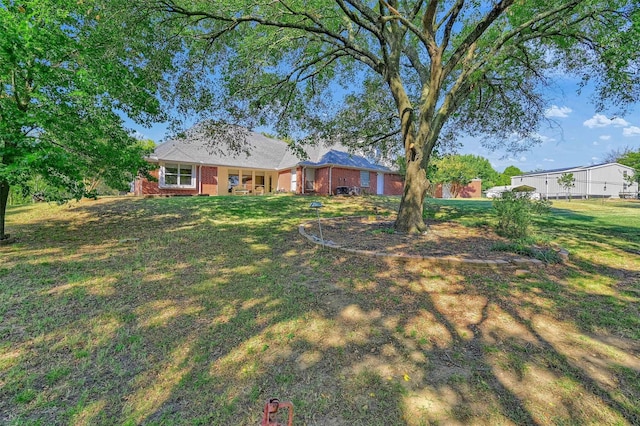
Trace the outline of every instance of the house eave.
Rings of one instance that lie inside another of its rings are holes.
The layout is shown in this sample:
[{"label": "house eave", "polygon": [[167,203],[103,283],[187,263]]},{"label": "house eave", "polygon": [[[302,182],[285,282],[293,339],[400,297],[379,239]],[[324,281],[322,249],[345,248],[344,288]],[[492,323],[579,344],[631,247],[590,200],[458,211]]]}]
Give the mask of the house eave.
[{"label": "house eave", "polygon": [[154,158],[146,157],[147,161],[158,163],[175,163],[196,165],[210,167],[230,168],[247,169],[272,172],[278,169],[268,168],[254,167],[250,166],[234,164],[210,163],[199,161],[186,161],[177,159],[165,158]]},{"label": "house eave", "polygon": [[629,170],[633,170],[633,168],[624,165],[616,162],[606,163],[587,166],[579,166],[567,168],[559,169],[544,170],[544,171],[528,173],[520,175],[514,176],[511,178],[519,178],[541,176],[553,174],[568,173],[574,173],[587,170],[592,170],[601,168],[609,166],[615,166],[623,168]]}]

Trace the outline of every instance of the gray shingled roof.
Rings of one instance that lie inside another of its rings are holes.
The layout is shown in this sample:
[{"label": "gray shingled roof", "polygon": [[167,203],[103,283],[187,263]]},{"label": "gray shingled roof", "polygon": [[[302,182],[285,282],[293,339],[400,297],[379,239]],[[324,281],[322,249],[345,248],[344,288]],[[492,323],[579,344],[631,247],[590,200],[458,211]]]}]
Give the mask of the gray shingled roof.
[{"label": "gray shingled roof", "polygon": [[389,168],[375,164],[363,157],[351,154],[350,153],[333,149],[324,154],[321,158],[316,161],[309,160],[300,163],[300,165],[314,167],[320,167],[332,165],[338,165],[353,168],[378,171],[383,171],[390,172]]},{"label": "gray shingled roof", "polygon": [[[347,167],[384,171],[391,171],[388,168],[374,164],[363,157],[348,153],[346,148],[342,146],[325,147],[321,145],[303,147],[309,158],[305,162],[297,157],[286,142],[268,137],[258,133],[235,127],[228,127],[221,138],[215,134],[215,128],[207,127],[207,123],[200,123],[190,129],[181,137],[172,139],[156,147],[149,159],[153,161],[190,163],[234,167],[274,170],[281,170],[294,167],[299,164],[305,166],[341,165]],[[229,147],[230,143],[235,149]]]},{"label": "gray shingled roof", "polygon": [[[227,141],[222,142],[196,125],[195,127],[186,132],[184,136],[172,139],[158,146],[150,157],[151,160],[203,164],[236,167],[240,166],[249,168],[274,170],[279,168],[289,150],[286,142],[269,138],[259,133],[246,131],[235,135],[237,139],[230,142],[240,147],[240,151],[229,147]],[[300,161],[293,156],[291,167]],[[225,138],[235,137],[227,134]]]}]

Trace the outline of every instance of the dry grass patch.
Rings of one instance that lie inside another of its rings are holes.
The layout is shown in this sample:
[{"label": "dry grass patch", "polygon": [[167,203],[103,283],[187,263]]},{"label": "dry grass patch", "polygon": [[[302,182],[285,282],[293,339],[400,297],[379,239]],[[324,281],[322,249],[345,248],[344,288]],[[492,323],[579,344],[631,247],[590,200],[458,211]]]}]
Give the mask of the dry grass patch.
[{"label": "dry grass patch", "polygon": [[[640,424],[640,372],[640,264],[637,259],[640,225],[635,204],[558,203],[552,216],[537,223],[541,236],[571,248],[569,264],[543,267],[525,276],[501,272],[386,261],[319,249],[297,235],[298,223],[315,218],[308,198],[264,196],[155,199],[108,199],[65,206],[37,205],[9,209],[9,229],[19,243],[0,248],[0,423],[13,425],[32,424],[258,424],[266,398],[277,397],[295,402],[297,424],[321,425],[384,424]],[[384,214],[395,209],[397,198],[323,198],[325,216]],[[443,202],[436,219],[492,223],[488,202]]]}]

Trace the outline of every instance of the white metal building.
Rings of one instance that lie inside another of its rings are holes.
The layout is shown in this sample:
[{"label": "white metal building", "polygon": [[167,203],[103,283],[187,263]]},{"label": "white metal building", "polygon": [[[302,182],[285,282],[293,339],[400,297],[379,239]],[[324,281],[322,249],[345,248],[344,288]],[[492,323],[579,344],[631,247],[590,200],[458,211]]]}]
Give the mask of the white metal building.
[{"label": "white metal building", "polygon": [[[573,198],[618,198],[626,195],[638,193],[638,183],[631,184],[625,177],[634,175],[634,168],[616,163],[606,163],[588,166],[583,166],[529,173],[511,177],[511,186],[526,185],[535,187],[537,192],[544,198],[566,198],[569,194]],[[575,180],[574,185],[568,192],[557,181],[564,173],[572,173]]]}]

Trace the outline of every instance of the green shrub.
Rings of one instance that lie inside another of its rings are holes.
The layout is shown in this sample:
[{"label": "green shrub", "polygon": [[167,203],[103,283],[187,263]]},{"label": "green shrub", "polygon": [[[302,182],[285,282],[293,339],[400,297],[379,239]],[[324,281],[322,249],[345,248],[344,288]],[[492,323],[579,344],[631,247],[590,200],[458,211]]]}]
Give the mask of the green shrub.
[{"label": "green shrub", "polygon": [[532,213],[533,212],[540,215],[549,213],[552,205],[551,201],[545,199],[542,199],[538,200],[533,200],[531,204]]},{"label": "green shrub", "polygon": [[498,222],[496,232],[500,235],[512,239],[526,238],[529,234],[529,226],[531,221],[532,209],[532,201],[529,197],[521,194],[508,191],[504,191],[499,198],[495,198],[493,202],[493,207],[498,218]]}]

